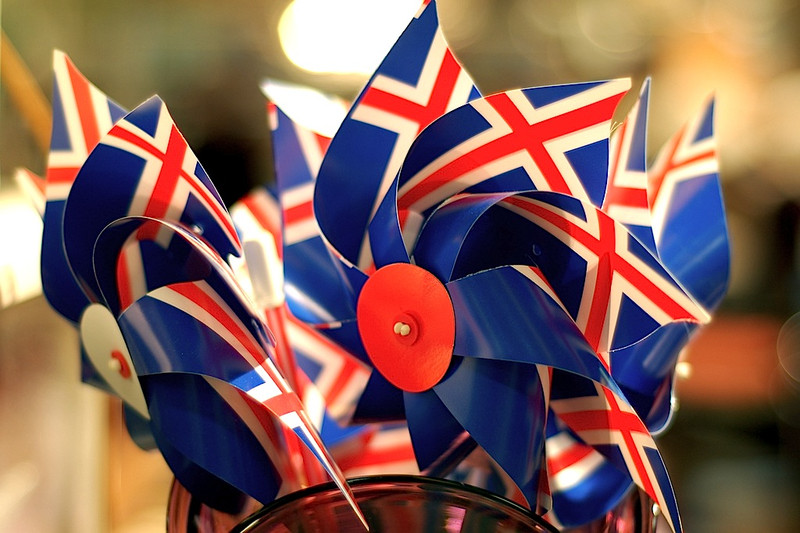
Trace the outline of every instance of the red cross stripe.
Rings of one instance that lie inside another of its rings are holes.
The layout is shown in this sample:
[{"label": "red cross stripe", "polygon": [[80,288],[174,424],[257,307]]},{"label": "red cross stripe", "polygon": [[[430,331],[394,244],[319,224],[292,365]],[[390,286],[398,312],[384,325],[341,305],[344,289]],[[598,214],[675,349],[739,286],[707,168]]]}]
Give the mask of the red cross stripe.
[{"label": "red cross stripe", "polygon": [[677,182],[718,171],[716,144],[713,136],[695,139],[703,119],[713,104],[712,100],[691,122],[683,126],[673,138],[664,146],[649,170],[648,185],[648,198],[654,211],[663,198],[667,198]]},{"label": "red cross stripe", "polygon": [[649,170],[648,185],[648,196],[650,204],[653,232],[657,244],[661,241],[664,225],[672,207],[672,201],[676,190],[682,182],[717,173],[719,171],[715,139],[712,132],[702,133],[705,121],[712,116],[714,102],[712,98],[692,120],[681,129],[661,150]]},{"label": "red cross stripe", "polygon": [[280,375],[262,347],[240,320],[211,287],[203,281],[174,284],[152,292],[153,297],[184,311],[204,324],[235,348],[242,358],[251,368],[256,369],[266,382],[275,384],[272,394],[259,398],[264,400],[275,395],[289,392],[288,386]]},{"label": "red cross stripe", "polygon": [[[224,207],[213,195],[204,183],[193,173],[197,162],[177,128],[169,119],[165,109],[161,109],[158,129],[169,126],[166,147],[160,149],[156,139],[161,138],[160,131],[154,138],[126,123],[122,123],[109,132],[109,138],[116,139],[115,144],[120,145],[125,149],[143,156],[152,161],[160,163],[157,174],[149,179],[143,177],[129,214],[149,216],[155,218],[178,220],[185,206],[187,194],[194,195],[225,231],[226,236],[237,250],[240,246],[238,235]],[[137,204],[144,199],[144,205]]]},{"label": "red cross stripe", "polygon": [[[598,137],[586,131],[608,124],[616,106],[628,87],[628,82],[623,80],[600,86],[594,98],[585,94],[574,98],[576,104],[566,106],[558,112],[553,112],[546,106],[536,110],[521,90],[498,94],[470,103],[491,125],[491,131],[480,134],[480,143],[475,137],[454,148],[407,181],[399,190],[398,207],[422,212],[445,199],[471,186],[509,170],[522,167],[527,171],[536,189],[567,193],[582,198],[589,198],[585,189],[564,155],[564,151],[599,140],[608,135],[607,129]],[[586,134],[566,139],[579,131]]]},{"label": "red cross stripe", "polygon": [[143,296],[147,292],[142,267],[142,261],[139,248],[137,243],[132,244],[128,243],[120,252],[117,258],[116,274],[117,286],[117,291],[119,300],[120,310],[125,310],[139,297]]},{"label": "red cross stripe", "polygon": [[[597,394],[593,396],[579,397],[562,400],[552,400],[551,406],[559,418],[585,442],[590,445],[609,445],[619,449],[634,483],[646,491],[663,510],[668,509],[664,495],[664,490],[650,461],[645,452],[646,448],[657,451],[656,445],[644,424],[625,400],[621,398],[608,388],[595,383]],[[673,519],[669,512],[664,512],[665,517],[672,523]]]},{"label": "red cross stripe", "polygon": [[684,126],[665,147],[650,170],[648,192],[649,199],[653,204],[660,194],[666,178],[669,174],[715,157],[716,153],[714,147],[710,146],[700,151],[694,150],[690,152],[687,149],[687,126]]},{"label": "red cross stripe", "polygon": [[[580,464],[598,453],[592,447],[584,445],[570,438],[568,442],[556,447],[551,440],[565,437],[568,438],[565,433],[561,433],[554,437],[549,438],[547,442],[547,471],[556,481],[556,490],[563,488],[564,483],[558,484],[559,475]],[[581,478],[573,476],[574,481],[579,481]]]},{"label": "red cross stripe", "polygon": [[334,418],[341,418],[351,413],[370,376],[370,369],[355,357],[314,329],[287,312],[286,328],[290,344],[298,352],[303,354],[322,368],[314,380],[314,384],[324,399],[329,411]]},{"label": "red cross stripe", "polygon": [[680,159],[681,147],[686,134],[686,126],[683,126],[675,135],[664,147],[659,155],[658,159],[664,162],[660,164],[654,163],[650,170],[648,179],[649,183],[647,189],[648,197],[651,203],[654,203],[660,192],[666,176],[671,171],[690,164],[709,156],[710,152],[696,154],[690,158]]},{"label": "red cross stripe", "polygon": [[363,433],[356,436],[354,441],[347,441],[333,450],[334,456],[344,472],[350,477],[390,473],[419,474],[419,471],[407,427],[403,426],[394,427],[388,426],[380,426],[376,425]]},{"label": "red cross stripe", "polygon": [[618,129],[610,140],[609,181],[604,203],[603,210],[616,220],[625,224],[649,225],[649,207],[647,195],[647,174],[643,171],[637,171],[627,168],[626,162],[630,156],[630,141],[635,129],[628,118]]},{"label": "red cross stripe", "polygon": [[647,108],[649,101],[649,78],[643,84],[638,97],[620,126],[612,134],[609,140],[609,161],[608,186],[602,209],[616,220],[624,224],[629,225],[650,227],[649,207],[647,195],[646,143]]},{"label": "red cross stripe", "polygon": [[[442,115],[448,110],[453,91],[461,73],[461,68],[450,50],[445,48],[444,54],[435,77],[430,91],[425,91],[426,98],[421,98],[417,101],[405,95],[391,92],[388,88],[392,85],[385,83],[386,89],[381,89],[381,79],[376,79],[363,96],[359,105],[382,111],[414,124],[416,128],[414,135],[418,134],[423,128]],[[434,59],[429,55],[429,60]]]},{"label": "red cross stripe", "polygon": [[83,148],[87,154],[99,141],[101,134],[97,121],[98,120],[92,100],[91,90],[91,86],[86,78],[81,75],[77,70],[72,62],[65,58],[66,67],[69,73],[70,83],[73,90],[75,104],[80,120],[81,129],[84,143]]},{"label": "red cross stripe", "polygon": [[282,211],[283,229],[283,234],[286,246],[291,245],[320,235],[313,208],[314,182],[310,181],[306,183],[282,190],[280,194],[280,199]]},{"label": "red cross stripe", "polygon": [[[621,402],[611,390],[602,387],[602,396],[581,398],[583,400],[589,399],[589,403],[595,404],[593,408],[568,412],[561,412],[559,408],[561,404],[557,401],[553,402],[554,408],[561,420],[580,436],[593,432],[614,434],[614,437],[608,436],[606,442],[599,441],[604,437],[594,437],[587,439],[590,443],[614,444],[622,448],[623,455],[628,463],[633,466],[633,472],[638,478],[633,479],[651,495],[655,493],[653,484],[650,478],[649,469],[646,465],[649,461],[642,456],[639,441],[643,438],[644,442],[652,443],[652,438],[641,420],[632,410],[623,410],[620,406]],[[654,443],[649,447],[655,447]]]},{"label": "red cross stripe", "polygon": [[585,206],[586,217],[584,221],[545,202],[517,196],[505,199],[501,205],[527,219],[541,226],[575,251],[587,262],[585,285],[576,320],[577,324],[594,350],[603,354],[610,349],[616,327],[617,313],[623,294],[628,296],[657,322],[663,324],[676,320],[707,321],[708,315],[682,291],[667,275],[656,271],[628,250],[628,232],[604,213],[590,206]]},{"label": "red cross stripe", "polygon": [[[181,170],[186,153],[187,147],[176,127],[172,126],[167,147],[162,159],[161,154],[152,153],[161,159],[163,163],[143,214],[155,218],[160,218],[166,216],[173,196],[181,178],[188,180],[192,179]],[[199,187],[194,186],[195,190]]]},{"label": "red cross stripe", "polygon": [[[385,75],[377,74],[353,109],[350,118],[393,132],[397,135],[385,168],[370,218],[378,207],[378,203],[399,170],[404,157],[417,134],[428,125],[445,113],[467,102],[473,87],[472,80],[457,61],[448,47],[440,28],[437,27],[416,84],[409,84]],[[359,266],[366,268],[372,263],[367,236],[365,232]]]},{"label": "red cross stripe", "polygon": [[[101,138],[113,125],[108,98],[85,78],[66,55],[61,52],[54,52],[54,70],[60,113],[53,113],[54,131],[46,174],[48,200],[62,200],[66,198],[69,188],[92,149],[97,145]],[[55,134],[56,129],[65,131],[66,139],[56,139]]]}]

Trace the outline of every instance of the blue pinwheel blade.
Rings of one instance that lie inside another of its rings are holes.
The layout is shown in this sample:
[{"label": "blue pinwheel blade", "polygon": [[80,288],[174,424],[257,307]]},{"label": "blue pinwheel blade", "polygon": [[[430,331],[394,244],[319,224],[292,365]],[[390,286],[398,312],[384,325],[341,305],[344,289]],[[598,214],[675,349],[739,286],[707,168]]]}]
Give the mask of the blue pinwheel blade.
[{"label": "blue pinwheel blade", "polygon": [[69,264],[63,244],[63,218],[67,196],[79,169],[100,139],[126,111],[87,80],[64,53],[56,51],[53,58],[54,78],[52,110],[52,127],[50,151],[47,167],[46,203],[43,218],[44,223],[41,253],[41,272],[43,293],[52,307],[67,319],[77,324],[83,311],[92,300],[75,278]]},{"label": "blue pinwheel blade", "polygon": [[612,464],[598,452],[578,439],[551,413],[548,418],[546,443],[547,457],[547,468],[552,504],[551,512],[555,517],[558,523],[565,527],[576,527],[585,525],[614,508],[629,492],[632,483],[629,476]]},{"label": "blue pinwheel blade", "polygon": [[325,237],[350,263],[366,269],[372,262],[367,246],[369,222],[385,191],[396,176],[405,155],[415,136],[428,124],[451,109],[479,96],[471,80],[452,55],[441,33],[435,0],[425,5],[414,17],[357,98],[330,145],[319,172],[314,203],[315,212]]},{"label": "blue pinwheel blade", "polygon": [[536,366],[504,361],[476,358],[463,358],[433,390],[452,415],[467,432],[503,469],[515,482],[529,501],[535,501],[539,485],[538,477],[543,456],[544,433],[547,411],[545,393],[539,379]]},{"label": "blue pinwheel blade", "polygon": [[[139,377],[177,373],[204,376],[214,387],[234,408],[253,431],[265,432],[277,420],[305,444],[340,488],[355,512],[361,516],[343,477],[313,427],[296,393],[290,389],[272,360],[270,334],[233,277],[233,272],[215,251],[178,226],[152,219],[169,236],[183,238],[198,250],[197,263],[203,263],[208,275],[199,280],[174,283],[154,290],[141,297],[123,311],[118,320]],[[194,435],[185,433],[184,438],[193,439]],[[267,446],[267,441],[259,437],[258,441]]]},{"label": "blue pinwheel blade", "polygon": [[360,397],[352,418],[352,422],[359,423],[397,421],[407,419],[407,416],[403,392],[387,380],[378,371],[373,371]]},{"label": "blue pinwheel blade", "polygon": [[[444,115],[421,132],[410,149],[402,168],[399,179],[398,209],[425,213],[459,192],[505,192],[534,189],[561,192],[601,205],[606,187],[610,122],[617,104],[631,85],[629,80],[606,81],[521,89],[499,93],[473,101]],[[556,140],[571,135],[572,142],[561,143]]]},{"label": "blue pinwheel blade", "polygon": [[680,519],[673,489],[661,455],[655,442],[644,424],[621,393],[579,375],[568,372],[554,371],[552,376],[550,402],[551,411],[581,440],[590,445],[621,471],[625,473],[660,506],[664,517],[676,533],[681,531]]},{"label": "blue pinwheel blade", "polygon": [[[156,288],[139,297],[123,311],[118,320],[139,375],[173,372],[193,373],[235,383],[245,392],[265,380],[261,367],[268,359],[269,334],[226,265],[219,256],[188,231],[176,225],[154,220],[144,220],[148,227],[158,227],[162,238],[181,243],[180,249],[187,255],[167,255],[178,263],[174,271],[182,274],[190,258],[192,275],[183,278],[179,275],[176,282]],[[126,229],[140,221],[134,220],[120,227]],[[115,242],[116,233],[101,242]],[[188,357],[178,357],[177,354],[192,354]]]},{"label": "blue pinwheel blade", "polygon": [[320,426],[318,430],[321,438],[325,444],[329,449],[334,450],[339,446],[346,446],[350,443],[355,442],[368,431],[367,425],[358,425],[350,426],[340,425],[332,415],[326,410],[322,418]]},{"label": "blue pinwheel blade", "polygon": [[450,282],[446,286],[453,304],[456,320],[456,333],[454,353],[469,358],[477,358],[528,364],[532,367],[538,364],[566,370],[585,376],[609,386],[614,386],[603,364],[589,345],[573,321],[537,281],[535,274],[529,267],[516,267],[508,266],[485,271]]},{"label": "blue pinwheel blade", "polygon": [[397,178],[390,185],[369,225],[369,241],[375,267],[379,268],[394,263],[409,263],[409,255],[403,239],[400,216],[397,210]]},{"label": "blue pinwheel blade", "polygon": [[429,390],[419,393],[404,393],[405,417],[407,421],[416,460],[421,472],[426,475],[437,477],[446,475],[475,448],[476,444],[462,425],[433,390]]},{"label": "blue pinwheel blade", "polygon": [[[299,234],[314,233],[313,228],[306,225],[307,217],[312,214],[310,205],[313,200],[313,185],[329,143],[330,139],[298,123],[285,113],[279,104],[270,103],[268,107],[270,116],[271,135],[277,187],[282,195],[289,195],[291,201],[287,203],[287,209],[294,210],[285,222],[287,226],[283,230],[290,233],[295,232]],[[307,193],[305,189],[312,189]],[[301,225],[307,228],[302,230]]]},{"label": "blue pinwheel blade", "polygon": [[650,85],[650,78],[644,81],[638,97],[622,124],[614,131],[609,141],[609,154],[608,185],[602,208],[611,217],[622,224],[654,254],[656,250],[649,203],[647,195],[648,182],[647,167],[647,126]]},{"label": "blue pinwheel blade", "polygon": [[656,234],[658,255],[667,267],[691,294],[707,309],[712,310],[717,307],[726,293],[730,270],[730,248],[724,206],[719,178],[716,146],[713,127],[715,101],[711,100],[664,148],[650,170],[654,230]]},{"label": "blue pinwheel blade", "polygon": [[663,324],[679,321],[706,322],[709,315],[683,289],[679,283],[666,269],[626,228],[592,205],[574,197],[551,192],[533,191],[506,197],[484,213],[472,226],[460,249],[452,277],[462,276],[481,269],[493,268],[502,263],[536,265],[567,312],[577,323],[594,351],[605,352],[624,347],[639,341]]},{"label": "blue pinwheel blade", "polygon": [[413,257],[415,264],[429,271],[445,282],[488,269],[511,264],[526,265],[535,265],[532,246],[528,242],[518,243],[518,234],[524,233],[525,223],[520,220],[511,220],[507,227],[492,222],[498,217],[483,217],[492,207],[513,193],[496,193],[492,194],[471,194],[462,196],[440,207],[427,219],[415,245]]},{"label": "blue pinwheel blade", "polygon": [[147,217],[124,217],[111,223],[100,233],[95,244],[93,262],[96,282],[104,302],[114,315],[118,315],[138,298],[155,289],[174,283],[203,279],[209,274],[211,267],[206,256],[200,251],[204,246],[197,236],[185,228]]},{"label": "blue pinwheel blade", "polygon": [[[162,101],[157,97],[152,97],[118,122],[102,139],[89,156],[75,179],[64,212],[63,235],[67,256],[75,276],[90,293],[98,293],[92,266],[92,255],[95,239],[106,225],[124,216],[145,216],[184,224],[196,230],[224,258],[229,254],[240,255],[240,243],[229,215],[218,193],[179,132]],[[103,202],[98,202],[98,191],[102,191]]]},{"label": "blue pinwheel blade", "polygon": [[313,210],[313,194],[317,172],[330,139],[323,136],[295,122],[278,107],[270,104],[273,148],[276,170],[276,183],[282,214],[282,232],[284,271],[287,301],[294,315],[310,323],[319,323],[345,320],[354,317],[354,296],[351,291],[349,279],[342,279],[343,271],[337,267],[338,262],[322,239]]},{"label": "blue pinwheel blade", "polygon": [[675,369],[679,354],[692,338],[692,333],[697,330],[697,324],[681,323],[664,325],[637,343],[610,353],[612,375],[631,404],[653,434],[660,431],[668,425],[672,412],[672,392]]},{"label": "blue pinwheel blade", "polygon": [[[275,498],[284,482],[262,444],[234,408],[229,405],[205,379],[197,375],[173,373],[142,376],[142,382],[151,415],[151,425],[156,442],[169,467],[181,484],[189,490],[194,497],[212,507],[232,512],[238,511],[237,506],[241,501],[243,492],[263,503],[268,503]],[[271,431],[268,436],[277,448],[282,447],[280,431]]]},{"label": "blue pinwheel blade", "polygon": [[283,259],[285,275],[284,279],[287,302],[294,315],[309,323],[316,324],[327,323],[353,319],[355,315],[356,290],[363,284],[364,279],[346,265],[340,265],[338,259],[332,256],[322,239],[316,238],[284,247]]}]

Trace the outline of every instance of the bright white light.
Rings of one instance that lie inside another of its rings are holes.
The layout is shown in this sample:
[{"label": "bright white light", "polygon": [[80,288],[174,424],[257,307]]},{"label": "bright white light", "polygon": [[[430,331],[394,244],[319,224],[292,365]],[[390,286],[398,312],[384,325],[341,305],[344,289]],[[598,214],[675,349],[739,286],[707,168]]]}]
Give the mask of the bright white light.
[{"label": "bright white light", "polygon": [[[13,187],[6,193],[0,194],[0,228],[4,228],[0,233],[0,282],[0,308],[41,294],[41,287],[39,263],[42,231],[42,222],[39,216],[26,200]],[[14,227],[13,231],[5,231]]]},{"label": "bright white light", "polygon": [[325,94],[312,88],[276,80],[269,79],[262,82],[261,87],[262,91],[266,96],[295,122],[314,132],[329,137],[333,136],[346,116],[348,106],[345,101],[334,96]]},{"label": "bright white light", "polygon": [[370,74],[375,70],[421,4],[420,0],[294,0],[287,7],[281,17],[278,29],[281,44],[288,58],[296,65],[305,70],[321,73],[341,73]]}]

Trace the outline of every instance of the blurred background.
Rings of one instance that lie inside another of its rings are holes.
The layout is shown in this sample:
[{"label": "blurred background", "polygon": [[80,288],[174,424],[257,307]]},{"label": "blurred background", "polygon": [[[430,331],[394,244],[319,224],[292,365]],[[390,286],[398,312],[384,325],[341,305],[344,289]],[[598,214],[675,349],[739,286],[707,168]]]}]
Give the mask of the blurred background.
[{"label": "blurred background", "polygon": [[[417,7],[417,0],[139,0],[1,0],[0,23],[4,32],[0,102],[0,531],[162,531],[170,477],[157,454],[142,452],[124,434],[117,403],[79,383],[77,333],[48,307],[38,288],[39,218],[12,177],[17,166],[42,174],[46,162],[35,128],[10,90],[5,68],[12,45],[46,100],[50,101],[52,49],[64,50],[92,83],[129,110],[153,94],[159,94],[228,204],[251,188],[272,179],[269,137],[260,82],[267,77],[307,84],[352,99]],[[672,427],[659,440],[674,482],[687,532],[750,531],[791,532],[800,530],[800,372],[800,356],[791,317],[800,310],[797,262],[800,176],[800,5],[790,0],[682,0],[662,1],[566,0],[439,0],[440,21],[452,49],[484,94],[519,87],[631,76],[635,90],[648,75],[652,78],[648,148],[652,155],[713,94],[717,98],[716,117],[722,178],[733,251],[731,287],[719,314],[690,346],[688,374],[679,384],[680,407]]]}]

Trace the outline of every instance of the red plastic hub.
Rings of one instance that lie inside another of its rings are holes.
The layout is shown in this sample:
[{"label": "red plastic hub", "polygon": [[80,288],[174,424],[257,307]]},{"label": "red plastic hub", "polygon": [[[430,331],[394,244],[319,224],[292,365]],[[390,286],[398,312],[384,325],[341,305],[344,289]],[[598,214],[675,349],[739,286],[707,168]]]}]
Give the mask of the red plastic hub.
[{"label": "red plastic hub", "polygon": [[455,316],[449,295],[444,285],[433,274],[412,264],[398,263],[379,268],[367,281],[363,287],[357,305],[357,316],[359,332],[366,350],[376,369],[392,384],[406,391],[413,392],[428,390],[441,380],[448,368],[452,358],[455,334]]}]

